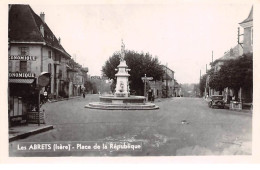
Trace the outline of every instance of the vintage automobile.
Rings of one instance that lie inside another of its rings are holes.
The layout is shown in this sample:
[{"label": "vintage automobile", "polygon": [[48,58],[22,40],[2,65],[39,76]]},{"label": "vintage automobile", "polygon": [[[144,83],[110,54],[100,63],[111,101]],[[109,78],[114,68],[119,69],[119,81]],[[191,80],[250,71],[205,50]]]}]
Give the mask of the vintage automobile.
[{"label": "vintage automobile", "polygon": [[221,95],[212,95],[210,98],[209,103],[208,101],[208,106],[212,108],[215,107],[224,109],[225,105],[224,103],[223,96]]}]

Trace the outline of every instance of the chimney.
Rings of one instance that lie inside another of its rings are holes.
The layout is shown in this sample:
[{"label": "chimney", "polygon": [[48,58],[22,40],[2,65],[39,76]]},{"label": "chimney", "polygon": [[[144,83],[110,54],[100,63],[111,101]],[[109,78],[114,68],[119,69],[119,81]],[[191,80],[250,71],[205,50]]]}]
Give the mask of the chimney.
[{"label": "chimney", "polygon": [[58,41],[60,45],[61,42],[61,38],[59,36]]},{"label": "chimney", "polygon": [[12,6],[12,4],[7,5],[9,6],[9,12]]},{"label": "chimney", "polygon": [[43,22],[44,24],[45,22],[45,16],[44,12],[41,12],[40,15],[40,17]]}]

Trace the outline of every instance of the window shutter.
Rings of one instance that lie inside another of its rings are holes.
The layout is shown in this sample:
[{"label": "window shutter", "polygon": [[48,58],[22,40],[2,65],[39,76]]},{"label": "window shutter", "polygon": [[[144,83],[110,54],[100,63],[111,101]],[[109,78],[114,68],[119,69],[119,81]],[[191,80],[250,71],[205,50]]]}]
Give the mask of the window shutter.
[{"label": "window shutter", "polygon": [[29,60],[27,63],[27,71],[30,72],[31,72],[31,62]]},{"label": "window shutter", "polygon": [[12,72],[12,61],[8,61],[8,63],[9,69],[8,67],[9,70],[7,71]]},{"label": "window shutter", "polygon": [[15,71],[18,72],[20,71],[20,61],[18,60],[16,61],[15,62]]}]

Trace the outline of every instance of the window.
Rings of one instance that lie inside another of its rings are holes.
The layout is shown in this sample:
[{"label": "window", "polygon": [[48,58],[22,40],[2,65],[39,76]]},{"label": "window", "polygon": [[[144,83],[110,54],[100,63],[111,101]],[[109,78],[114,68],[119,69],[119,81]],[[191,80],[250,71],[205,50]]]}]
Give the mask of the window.
[{"label": "window", "polygon": [[20,72],[27,72],[27,61],[20,61]]},{"label": "window", "polygon": [[50,63],[48,65],[48,73],[52,74],[50,73],[52,73],[52,68],[50,67],[52,67]]},{"label": "window", "polygon": [[61,56],[57,54],[57,56],[56,54],[54,60],[57,61],[61,62]]},{"label": "window", "polygon": [[20,47],[21,55],[29,55],[29,48],[27,47]]},{"label": "window", "polygon": [[61,79],[62,77],[62,70],[59,70],[58,78]]},{"label": "window", "polygon": [[8,67],[10,73],[12,70],[12,61],[8,61]]},{"label": "window", "polygon": [[53,51],[52,53],[52,57],[54,60],[55,62],[56,56],[57,56],[55,52]]},{"label": "window", "polygon": [[51,51],[48,51],[48,57],[51,58]]}]

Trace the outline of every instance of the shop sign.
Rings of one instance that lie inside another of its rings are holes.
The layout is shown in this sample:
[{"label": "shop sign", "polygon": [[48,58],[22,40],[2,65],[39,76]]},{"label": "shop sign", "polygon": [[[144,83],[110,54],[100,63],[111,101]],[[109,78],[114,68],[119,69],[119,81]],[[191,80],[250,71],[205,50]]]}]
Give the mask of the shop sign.
[{"label": "shop sign", "polygon": [[102,76],[103,77],[97,76],[91,76],[91,79],[106,80],[108,79],[108,77]]},{"label": "shop sign", "polygon": [[141,79],[144,81],[149,80],[153,80],[153,77],[142,77]]},{"label": "shop sign", "polygon": [[91,79],[101,79],[101,77],[99,76],[91,76]]},{"label": "shop sign", "polygon": [[9,78],[35,78],[35,74],[34,73],[26,72],[25,73],[21,72],[10,72],[9,74]]},{"label": "shop sign", "polygon": [[27,56],[23,55],[9,55],[9,60],[23,60],[30,61],[28,60],[35,61],[36,60],[36,56],[31,56],[25,55]]}]

